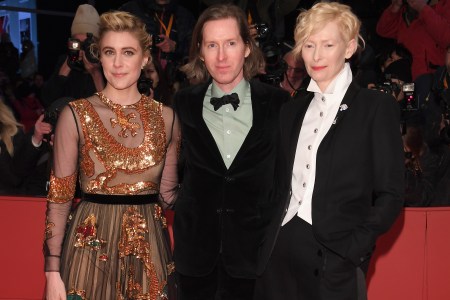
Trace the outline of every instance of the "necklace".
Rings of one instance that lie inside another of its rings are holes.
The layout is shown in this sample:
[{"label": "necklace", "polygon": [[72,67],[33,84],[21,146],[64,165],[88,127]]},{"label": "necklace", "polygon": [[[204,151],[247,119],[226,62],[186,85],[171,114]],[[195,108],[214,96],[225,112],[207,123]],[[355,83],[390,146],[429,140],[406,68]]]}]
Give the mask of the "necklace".
[{"label": "necklace", "polygon": [[140,127],[140,123],[132,122],[131,120],[136,118],[136,114],[132,113],[126,114],[123,109],[128,108],[132,108],[136,109],[136,104],[128,105],[121,105],[114,103],[109,99],[101,92],[97,92],[96,94],[102,102],[110,108],[116,116],[116,118],[110,118],[112,128],[115,128],[117,125],[121,127],[121,129],[118,134],[119,137],[125,138],[129,137],[127,131],[130,131],[132,137],[135,137],[137,135],[137,131]]}]

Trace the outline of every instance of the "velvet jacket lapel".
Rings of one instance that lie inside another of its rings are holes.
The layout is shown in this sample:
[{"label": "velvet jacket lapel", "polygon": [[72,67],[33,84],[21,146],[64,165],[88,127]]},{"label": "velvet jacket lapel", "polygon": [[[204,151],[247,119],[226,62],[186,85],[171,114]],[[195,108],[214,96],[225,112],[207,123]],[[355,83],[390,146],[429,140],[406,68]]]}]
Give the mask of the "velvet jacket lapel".
[{"label": "velvet jacket lapel", "polygon": [[205,95],[209,85],[212,82],[210,82],[197,86],[192,92],[192,99],[190,99],[190,104],[188,107],[190,111],[190,115],[192,116],[192,121],[194,122],[195,126],[199,132],[199,136],[204,137],[206,146],[213,156],[215,161],[219,164],[221,169],[226,169],[226,168],[219,150],[213,136],[212,135],[204,120],[203,115],[203,103]]},{"label": "velvet jacket lapel", "polygon": [[258,83],[254,81],[250,81],[252,108],[253,120],[252,125],[237,154],[229,169],[229,171],[239,166],[239,161],[244,157],[246,152],[250,150],[252,145],[256,144],[257,141],[263,131],[264,118],[267,114],[267,107],[266,103],[268,102],[261,90],[257,88]]}]

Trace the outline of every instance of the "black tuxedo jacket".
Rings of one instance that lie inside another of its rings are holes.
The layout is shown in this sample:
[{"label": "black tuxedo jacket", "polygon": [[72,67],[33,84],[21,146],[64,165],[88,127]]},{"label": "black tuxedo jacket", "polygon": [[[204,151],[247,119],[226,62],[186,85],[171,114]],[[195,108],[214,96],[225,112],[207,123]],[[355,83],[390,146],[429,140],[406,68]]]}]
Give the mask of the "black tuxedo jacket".
[{"label": "black tuxedo jacket", "polygon": [[[315,183],[312,199],[312,224],[315,237],[322,245],[358,266],[371,256],[377,237],[389,229],[403,206],[404,184],[404,159],[400,128],[400,114],[398,105],[393,97],[375,90],[363,89],[352,83],[349,87],[343,99],[335,121],[319,146],[317,153]],[[269,257],[291,198],[291,181],[297,144],[304,116],[313,97],[313,92],[303,98],[289,102],[282,109],[280,116],[281,122],[282,170],[278,185],[282,191],[283,204],[279,208],[278,215],[271,224],[266,242],[262,250],[258,273],[262,272]]]},{"label": "black tuxedo jacket", "polygon": [[279,114],[282,104],[289,99],[289,94],[283,90],[255,81],[250,81],[253,115],[253,124],[229,169],[225,165],[215,141],[204,120],[202,114],[204,97],[209,84],[193,86],[178,92],[175,98],[175,108],[181,124],[184,165],[182,186],[175,206],[174,229],[174,239],[175,245],[174,258],[177,271],[187,276],[203,276],[211,272],[216,265],[220,253],[228,275],[240,278],[252,278],[256,277],[257,249],[261,245],[265,230],[271,218],[274,204],[273,185],[279,135]]}]

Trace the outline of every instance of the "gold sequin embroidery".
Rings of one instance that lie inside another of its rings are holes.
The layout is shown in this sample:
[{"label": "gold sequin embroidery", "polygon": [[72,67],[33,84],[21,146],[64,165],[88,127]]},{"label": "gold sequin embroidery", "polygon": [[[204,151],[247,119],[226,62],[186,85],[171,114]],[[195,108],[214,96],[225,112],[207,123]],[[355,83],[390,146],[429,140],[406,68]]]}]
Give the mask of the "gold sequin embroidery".
[{"label": "gold sequin embroidery", "polygon": [[[112,128],[115,128],[117,124],[122,128],[117,135],[124,138],[128,137],[127,130],[129,130],[133,138],[138,134],[136,130],[140,128],[140,124],[130,121],[136,118],[136,114],[132,113],[126,114],[123,110],[122,106],[114,103],[109,99],[102,93],[98,92],[96,94],[104,104],[105,104],[116,114],[117,118],[110,118]],[[135,106],[130,106],[133,107]]]},{"label": "gold sequin embroidery", "polygon": [[57,203],[65,203],[71,201],[73,198],[75,193],[77,174],[76,172],[69,176],[61,178],[54,176],[53,172],[51,172],[50,179],[50,187],[47,199],[48,202]]},{"label": "gold sequin embroidery", "polygon": [[[143,292],[143,288],[138,282],[137,284],[134,274],[134,266],[129,266],[129,270],[124,270],[124,262],[121,263],[121,272],[128,272],[128,281],[126,284],[126,294],[129,299],[139,299],[154,300],[165,299],[166,296],[163,290],[166,284],[166,281],[159,282],[155,267],[151,259],[151,247],[149,242],[145,240],[145,235],[148,231],[147,222],[144,217],[135,210],[131,205],[123,215],[121,233],[119,244],[119,256],[122,260],[127,256],[134,256],[139,259],[145,267],[145,273],[147,278],[146,282],[148,283],[148,293],[144,294]],[[122,294],[119,283],[117,283],[116,287],[118,294]]]},{"label": "gold sequin embroidery", "polygon": [[[143,142],[138,146],[134,148],[128,148],[116,141],[104,126],[98,114],[91,103],[85,99],[72,102],[70,104],[76,111],[79,116],[85,141],[81,148],[81,161],[80,166],[82,171],[87,177],[95,177],[88,181],[85,187],[86,192],[92,193],[115,194],[139,194],[148,191],[159,191],[159,185],[153,182],[147,181],[141,181],[133,183],[122,183],[111,186],[111,181],[116,177],[118,172],[123,172],[127,174],[139,174],[152,167],[162,163],[166,152],[166,137],[164,120],[162,116],[162,104],[155,101],[143,95],[141,100],[133,106],[139,114],[144,132]],[[95,165],[90,155],[91,151],[103,166],[105,170],[97,174],[95,172]]]},{"label": "gold sequin embroidery", "polygon": [[80,290],[70,289],[67,293],[67,300],[87,300],[86,297],[86,291],[84,290]]},{"label": "gold sequin embroidery", "polygon": [[93,250],[97,251],[104,247],[106,243],[106,241],[102,239],[97,239],[97,230],[96,217],[91,213],[82,223],[78,225],[75,232],[76,240],[74,246],[78,248],[83,248],[87,247]]},{"label": "gold sequin embroidery", "polygon": [[46,221],[46,226],[44,234],[44,240],[45,240],[49,239],[53,237],[52,228],[56,226],[55,225],[53,222],[49,222],[47,218]]},{"label": "gold sequin embroidery", "polygon": [[171,263],[168,263],[166,267],[167,267],[167,269],[168,275],[169,275],[175,272],[175,263],[173,262],[169,262]]}]

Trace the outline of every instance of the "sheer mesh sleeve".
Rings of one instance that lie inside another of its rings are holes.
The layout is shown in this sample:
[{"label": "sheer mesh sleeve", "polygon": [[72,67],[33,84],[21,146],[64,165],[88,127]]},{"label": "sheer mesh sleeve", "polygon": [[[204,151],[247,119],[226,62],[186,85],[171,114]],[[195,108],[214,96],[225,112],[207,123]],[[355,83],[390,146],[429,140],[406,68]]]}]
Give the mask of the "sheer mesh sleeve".
[{"label": "sheer mesh sleeve", "polygon": [[44,241],[45,271],[55,272],[59,272],[60,268],[60,258],[62,245],[68,216],[70,212],[73,197],[75,190],[77,175],[78,147],[78,143],[79,137],[74,116],[68,106],[60,114],[55,133],[52,172],[50,182],[50,189],[47,198],[46,227]]},{"label": "sheer mesh sleeve", "polygon": [[168,145],[160,186],[160,195],[164,208],[167,208],[172,206],[176,198],[178,183],[177,163],[178,159],[181,137],[179,122],[173,110],[167,107],[163,107],[163,116],[165,123],[165,127],[167,134]]}]

